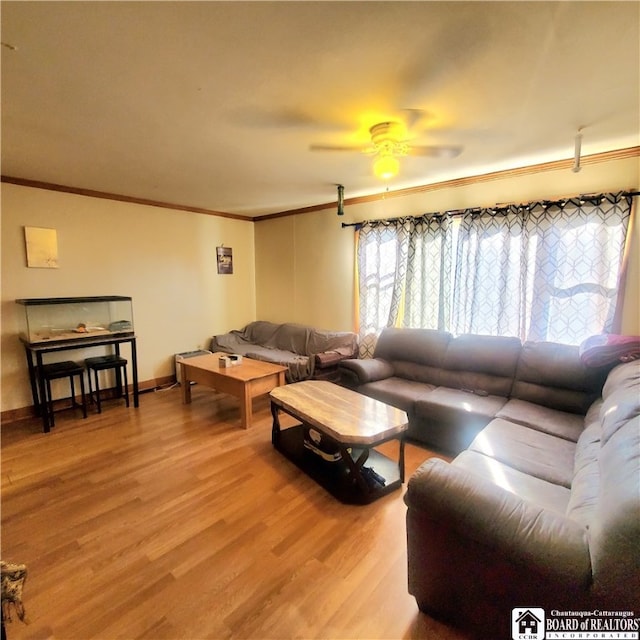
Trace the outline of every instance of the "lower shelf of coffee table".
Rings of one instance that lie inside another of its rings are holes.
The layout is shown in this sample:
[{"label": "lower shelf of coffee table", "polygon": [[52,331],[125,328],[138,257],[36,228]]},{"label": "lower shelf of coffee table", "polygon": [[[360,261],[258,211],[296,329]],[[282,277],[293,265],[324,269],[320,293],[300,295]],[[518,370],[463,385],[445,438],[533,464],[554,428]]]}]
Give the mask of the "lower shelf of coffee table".
[{"label": "lower shelf of coffee table", "polygon": [[[327,461],[304,446],[304,425],[299,425],[280,430],[274,443],[276,449],[341,502],[349,504],[367,504],[401,487],[401,483],[398,462],[390,459],[374,449],[369,449],[369,456],[364,466],[372,469],[386,480],[384,486],[376,486],[365,492],[355,480],[347,463],[343,459],[333,462]],[[353,460],[357,460],[364,448],[354,448],[350,451]]]}]

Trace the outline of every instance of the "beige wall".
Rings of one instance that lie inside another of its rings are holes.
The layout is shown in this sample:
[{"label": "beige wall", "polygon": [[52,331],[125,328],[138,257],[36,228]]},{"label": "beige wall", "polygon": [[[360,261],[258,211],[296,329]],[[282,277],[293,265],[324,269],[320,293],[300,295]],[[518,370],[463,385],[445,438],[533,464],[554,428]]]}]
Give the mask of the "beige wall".
[{"label": "beige wall", "polygon": [[276,322],[291,321],[334,330],[351,330],[353,326],[353,253],[354,247],[353,230],[341,229],[341,220],[331,211],[284,217],[255,224],[256,252],[257,318]]},{"label": "beige wall", "polygon": [[[173,375],[173,354],[206,346],[211,335],[242,326],[255,318],[254,224],[248,222],[24,187],[2,183],[2,332],[1,371],[2,411],[29,406],[31,402],[24,352],[17,338],[17,314],[24,309],[13,302],[17,298],[107,295],[132,295],[135,327],[138,338],[139,374],[141,382]],[[48,227],[57,229],[60,269],[26,268],[23,226]],[[217,275],[215,247],[222,244],[233,249],[234,275]],[[74,351],[56,355],[60,359],[84,357],[84,352]]]},{"label": "beige wall", "polygon": [[[346,330],[354,328],[354,233],[352,228],[341,229],[341,223],[381,218],[416,215],[453,209],[510,202],[523,202],[589,193],[636,189],[640,184],[640,158],[631,158],[584,166],[577,174],[568,169],[542,172],[523,176],[505,178],[400,197],[390,197],[376,202],[347,206],[344,218],[338,218],[334,209],[258,222],[255,226],[256,262],[257,316],[261,319],[310,323],[327,329]],[[624,333],[640,335],[639,303],[640,277],[640,224],[637,224],[632,238],[631,259],[623,321]]]},{"label": "beige wall", "polygon": [[[593,192],[635,189],[640,185],[640,159],[634,158],[585,166],[577,175],[566,169],[503,179],[348,206],[344,218],[337,218],[335,209],[253,223],[5,184],[1,188],[2,206],[1,411],[15,410],[31,404],[24,353],[16,335],[18,330],[16,298],[97,295],[132,295],[138,343],[140,381],[147,381],[173,375],[173,354],[206,346],[211,335],[240,327],[254,319],[303,322],[327,329],[346,330],[354,328],[354,229],[342,229],[341,223],[514,201],[518,202]],[[26,268],[23,226],[49,227],[58,230],[60,269]],[[640,335],[640,223],[632,238],[623,325],[624,333]],[[215,247],[222,244],[233,248],[234,275],[216,274]],[[84,357],[82,352],[71,352],[74,357]]]}]

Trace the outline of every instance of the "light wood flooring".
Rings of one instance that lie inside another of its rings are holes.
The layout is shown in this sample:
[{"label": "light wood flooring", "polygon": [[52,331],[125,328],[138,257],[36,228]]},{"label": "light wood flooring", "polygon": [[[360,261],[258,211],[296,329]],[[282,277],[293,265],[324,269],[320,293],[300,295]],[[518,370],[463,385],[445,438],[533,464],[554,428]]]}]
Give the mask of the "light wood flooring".
[{"label": "light wood flooring", "polygon": [[[463,640],[464,635],[420,613],[407,590],[404,488],[366,506],[343,506],[274,450],[270,441],[271,420],[266,398],[255,402],[254,427],[247,431],[240,429],[238,400],[196,385],[192,405],[182,405],[179,387],[140,395],[140,409],[125,409],[123,401],[106,401],[101,415],[91,413],[86,420],[72,410],[56,414],[56,427],[44,435],[36,418],[2,426],[2,559],[29,566],[24,598],[29,625],[15,619],[7,625],[8,639],[139,639],[312,638],[330,639],[427,638],[437,640]],[[430,452],[408,444],[406,454],[407,478]],[[388,443],[388,453],[397,454],[397,443]]]}]

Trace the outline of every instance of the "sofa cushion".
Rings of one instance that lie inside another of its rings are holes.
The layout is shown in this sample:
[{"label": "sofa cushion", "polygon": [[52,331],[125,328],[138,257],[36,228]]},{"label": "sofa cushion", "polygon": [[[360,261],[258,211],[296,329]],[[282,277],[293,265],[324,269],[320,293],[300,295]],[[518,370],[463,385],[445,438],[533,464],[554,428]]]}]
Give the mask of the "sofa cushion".
[{"label": "sofa cushion", "polygon": [[576,443],[518,424],[495,418],[471,443],[470,450],[482,453],[518,470],[543,480],[570,488],[573,476]]},{"label": "sofa cushion", "polygon": [[440,385],[457,389],[468,389],[506,397],[510,393],[521,347],[519,338],[467,334],[457,337],[449,342],[442,365]]},{"label": "sofa cushion", "polygon": [[385,328],[378,339],[374,354],[374,358],[380,358],[390,361],[402,361],[413,362],[434,367],[440,367],[448,344],[451,339],[451,334],[444,331],[409,328]]},{"label": "sofa cushion", "polygon": [[603,389],[603,401],[600,411],[603,432],[602,441],[604,446],[615,433],[620,428],[630,420],[640,415],[640,361],[634,361],[619,366],[611,372]]},{"label": "sofa cushion", "polygon": [[600,423],[594,420],[582,433],[577,443],[574,461],[574,472],[571,489],[571,496],[567,508],[566,515],[587,528],[593,518],[593,514],[596,507],[599,493],[600,481],[599,455],[601,446],[601,435],[602,431]]},{"label": "sofa cushion", "polygon": [[[640,602],[640,509],[640,416],[635,416],[619,427],[602,446],[599,454],[600,480],[599,498],[589,526],[591,556],[593,571],[593,591],[598,596],[605,596],[607,604],[632,608]],[[640,403],[640,387],[634,391],[636,401]]]},{"label": "sofa cushion", "polygon": [[522,348],[510,397],[568,412],[584,415],[589,407],[600,394],[606,373],[604,369],[595,369],[585,366],[580,359],[578,346],[547,342],[525,342]]},{"label": "sofa cushion", "polygon": [[577,441],[584,428],[584,418],[580,415],[561,411],[518,399],[510,399],[497,413],[495,418],[502,418],[508,421],[520,424],[575,442]]},{"label": "sofa cushion", "polygon": [[[593,405],[586,417],[587,427],[578,444],[576,455],[576,480],[573,488],[577,493],[579,476],[591,473],[591,497],[584,491],[582,510],[570,505],[572,517],[577,517],[588,526],[593,578],[593,591],[599,602],[618,607],[634,607],[640,600],[640,546],[637,542],[640,538],[640,361],[633,361],[616,367],[611,371],[603,388],[603,399]],[[601,420],[601,429],[598,434],[597,423],[593,418],[596,410]],[[592,460],[593,454],[597,454],[597,470]],[[597,481],[593,478],[597,472]]]},{"label": "sofa cushion", "polygon": [[366,359],[351,359],[342,361],[339,366],[342,381],[347,386],[356,388],[360,385],[385,379],[393,376],[394,372],[393,365],[385,360],[377,358],[370,358]]},{"label": "sofa cushion", "polygon": [[396,407],[408,412],[417,400],[430,392],[435,387],[424,383],[391,376],[385,379],[365,384],[359,387],[358,391],[368,396]]},{"label": "sofa cushion", "polygon": [[496,459],[475,451],[467,450],[458,455],[452,463],[455,466],[476,474],[484,479],[488,479],[493,483],[531,503],[562,515],[566,512],[571,493],[569,489],[522,472],[502,463]]},{"label": "sofa cushion", "polygon": [[640,359],[623,364],[621,364],[612,369],[608,375],[602,389],[602,397],[606,399],[614,393],[623,389],[630,390],[637,390],[640,383]]},{"label": "sofa cushion", "polygon": [[489,423],[495,414],[506,403],[506,398],[498,396],[480,395],[465,391],[443,387],[439,387],[418,398],[412,410],[408,412],[410,419],[408,435],[438,449],[453,453],[457,453],[466,448],[481,429]]},{"label": "sofa cushion", "polygon": [[392,364],[394,375],[398,377],[425,383],[430,385],[437,386],[441,384],[441,375],[442,369],[438,367],[406,361],[393,361]]},{"label": "sofa cushion", "polygon": [[445,387],[437,387],[428,394],[424,394],[416,401],[415,414],[419,417],[452,425],[463,424],[467,422],[483,426],[489,423],[494,416],[507,401],[504,397],[489,395],[478,395],[471,392]]}]

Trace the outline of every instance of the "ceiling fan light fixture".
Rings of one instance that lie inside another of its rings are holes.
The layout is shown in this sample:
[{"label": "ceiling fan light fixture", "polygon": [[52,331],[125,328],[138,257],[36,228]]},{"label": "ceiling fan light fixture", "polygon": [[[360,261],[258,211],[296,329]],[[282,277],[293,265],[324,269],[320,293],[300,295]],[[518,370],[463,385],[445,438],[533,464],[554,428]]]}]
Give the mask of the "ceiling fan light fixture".
[{"label": "ceiling fan light fixture", "polygon": [[387,180],[395,177],[398,173],[400,164],[397,158],[392,155],[380,155],[375,159],[373,166],[373,171],[375,176],[381,179]]}]

